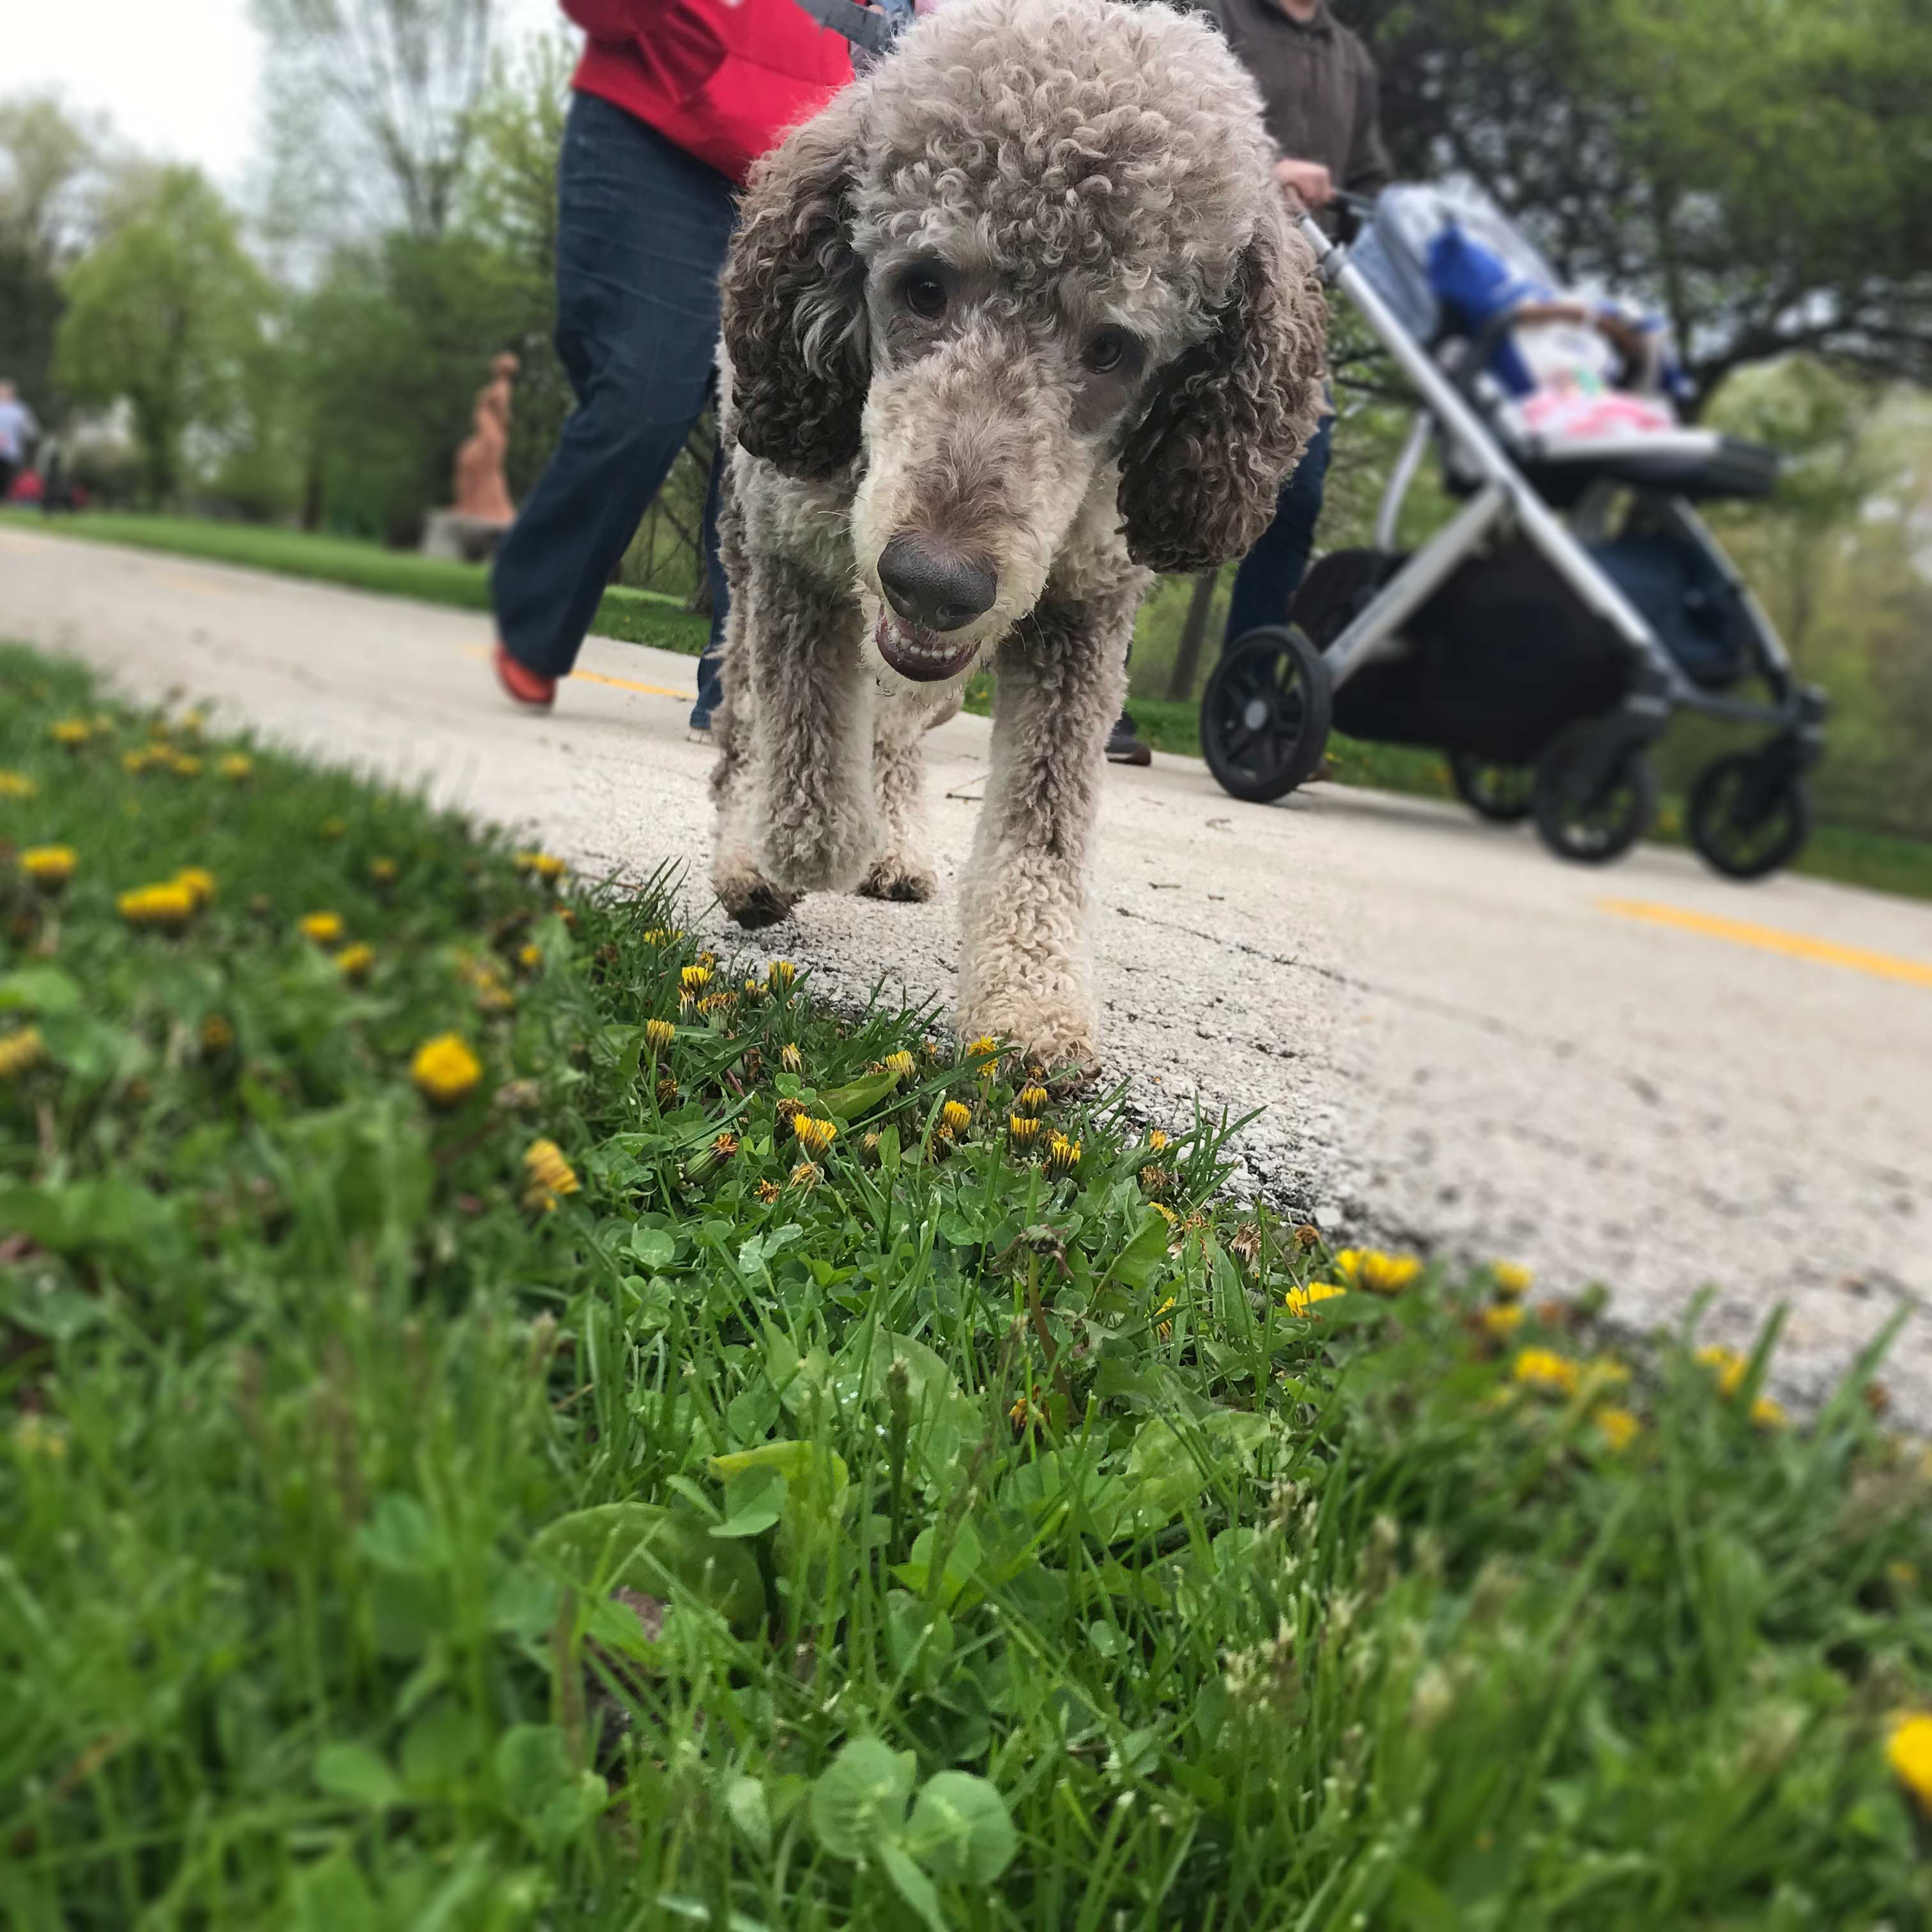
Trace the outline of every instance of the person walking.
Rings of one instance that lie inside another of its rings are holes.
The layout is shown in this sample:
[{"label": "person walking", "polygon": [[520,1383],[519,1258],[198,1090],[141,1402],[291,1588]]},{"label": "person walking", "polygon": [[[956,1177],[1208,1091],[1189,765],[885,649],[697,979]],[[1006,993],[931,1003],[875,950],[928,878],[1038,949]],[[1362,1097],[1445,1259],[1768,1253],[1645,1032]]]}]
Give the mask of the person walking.
[{"label": "person walking", "polygon": [[[574,662],[610,575],[712,393],[722,274],[736,200],[754,160],[852,79],[848,42],[815,23],[791,0],[562,0],[564,10],[586,34],[559,163],[556,345],[576,400],[554,452],[497,549],[491,580],[498,633],[494,664],[502,688],[518,705],[548,710]],[[712,614],[691,727],[705,732],[719,699],[718,665],[730,592],[718,556],[716,526],[722,448],[712,463],[701,538]]]},{"label": "person walking", "polygon": [[39,434],[39,426],[30,408],[19,399],[14,383],[10,380],[0,379],[0,504],[7,500],[14,481],[26,460],[28,448]]},{"label": "person walking", "polygon": [[[1334,206],[1337,191],[1372,196],[1388,183],[1392,172],[1379,122],[1378,78],[1372,58],[1360,39],[1334,18],[1328,0],[1201,0],[1200,10],[1211,16],[1260,88],[1267,128],[1280,153],[1274,176],[1294,212],[1304,206],[1319,214]],[[1282,623],[1306,572],[1322,507],[1334,419],[1331,406],[1282,490],[1274,518],[1237,568],[1222,649],[1260,625]],[[1151,758],[1124,712],[1108,741],[1108,757],[1116,763],[1146,764]]]}]

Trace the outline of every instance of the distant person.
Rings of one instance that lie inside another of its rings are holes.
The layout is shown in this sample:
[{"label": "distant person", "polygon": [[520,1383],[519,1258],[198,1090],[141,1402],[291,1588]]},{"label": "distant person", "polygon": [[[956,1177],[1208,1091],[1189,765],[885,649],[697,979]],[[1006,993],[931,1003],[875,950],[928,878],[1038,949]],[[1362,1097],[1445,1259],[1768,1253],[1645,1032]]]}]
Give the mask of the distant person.
[{"label": "distant person", "polygon": [[[1379,123],[1378,75],[1364,43],[1334,18],[1328,0],[1201,0],[1200,10],[1211,15],[1261,90],[1267,128],[1282,155],[1274,171],[1292,211],[1329,209],[1338,191],[1372,196],[1388,184],[1392,172]],[[1258,626],[1282,622],[1306,572],[1322,510],[1334,418],[1331,410],[1323,418],[1280,494],[1274,518],[1237,568],[1222,649]],[[1151,758],[1124,712],[1108,741],[1108,757],[1116,763],[1148,764]]]},{"label": "distant person", "polygon": [[[554,453],[498,548],[491,580],[498,631],[494,668],[504,690],[519,705],[547,709],[574,662],[608,580],[712,394],[719,316],[718,281],[734,218],[734,195],[757,158],[853,77],[848,41],[815,23],[790,0],[562,0],[563,10],[586,34],[560,158],[556,345],[577,400]],[[710,640],[700,664],[692,730],[707,731],[720,697],[717,668],[729,596],[715,534],[721,450],[709,484],[701,538],[712,608]]]},{"label": "distant person", "polygon": [[25,463],[28,447],[39,435],[39,426],[31,410],[17,396],[15,384],[10,380],[0,379],[0,503],[7,501],[16,478]]}]

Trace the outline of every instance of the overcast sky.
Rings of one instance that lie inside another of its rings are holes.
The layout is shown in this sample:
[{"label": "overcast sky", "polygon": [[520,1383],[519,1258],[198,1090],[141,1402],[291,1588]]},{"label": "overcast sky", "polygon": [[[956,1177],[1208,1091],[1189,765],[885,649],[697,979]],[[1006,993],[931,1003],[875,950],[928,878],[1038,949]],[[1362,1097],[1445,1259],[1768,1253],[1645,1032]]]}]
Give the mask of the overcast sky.
[{"label": "overcast sky", "polygon": [[[76,107],[106,110],[122,134],[134,146],[160,156],[199,162],[230,190],[237,187],[256,140],[260,43],[249,19],[248,0],[91,0],[85,6],[50,0],[0,0],[0,93],[56,86]],[[498,0],[500,18],[513,39],[559,18],[554,0]]]}]

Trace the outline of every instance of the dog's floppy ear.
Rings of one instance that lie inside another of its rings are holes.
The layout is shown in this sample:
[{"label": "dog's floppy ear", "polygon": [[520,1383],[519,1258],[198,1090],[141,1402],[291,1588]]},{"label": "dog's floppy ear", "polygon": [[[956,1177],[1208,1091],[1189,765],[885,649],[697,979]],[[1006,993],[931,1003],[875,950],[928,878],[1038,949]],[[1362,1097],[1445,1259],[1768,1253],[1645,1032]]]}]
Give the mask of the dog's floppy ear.
[{"label": "dog's floppy ear", "polygon": [[838,469],[857,454],[868,364],[862,264],[849,243],[848,200],[866,88],[850,86],[826,110],[795,130],[754,167],[722,278],[722,333],[730,362],[738,442],[792,476],[818,476]]},{"label": "dog's floppy ear", "polygon": [[1243,554],[1270,521],[1281,484],[1319,419],[1326,312],[1311,252],[1272,202],[1239,263],[1211,335],[1170,365],[1124,448],[1118,502],[1133,560],[1162,572],[1196,572]]}]

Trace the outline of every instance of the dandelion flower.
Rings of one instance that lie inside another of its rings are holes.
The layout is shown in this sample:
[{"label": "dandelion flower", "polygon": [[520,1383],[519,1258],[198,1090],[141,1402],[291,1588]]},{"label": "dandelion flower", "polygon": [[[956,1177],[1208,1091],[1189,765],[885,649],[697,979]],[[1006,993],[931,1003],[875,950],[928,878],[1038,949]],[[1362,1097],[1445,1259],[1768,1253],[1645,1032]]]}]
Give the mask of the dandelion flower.
[{"label": "dandelion flower", "polygon": [[1015,1097],[1014,1106],[1016,1111],[1036,1116],[1041,1114],[1047,1106],[1050,1097],[1047,1089],[1042,1085],[1030,1083],[1022,1088]]},{"label": "dandelion flower", "polygon": [[130,776],[138,776],[147,770],[154,760],[152,752],[146,748],[136,748],[124,753],[121,761],[124,771]]},{"label": "dandelion flower", "polygon": [[956,1136],[964,1133],[970,1124],[971,1118],[970,1108],[957,1100],[949,1100],[944,1103],[940,1113],[940,1124],[944,1130]]},{"label": "dandelion flower", "polygon": [[992,1036],[982,1035],[970,1042],[966,1050],[966,1058],[976,1062],[997,1058],[998,1050],[997,1040]]},{"label": "dandelion flower", "polygon": [[542,955],[540,947],[533,942],[527,943],[520,948],[518,955],[518,963],[526,970],[534,970],[542,965]]},{"label": "dandelion flower", "polygon": [[1009,1118],[1008,1130],[1010,1141],[1016,1151],[1024,1153],[1030,1150],[1041,1131],[1042,1124],[1036,1118],[1014,1114]]},{"label": "dandelion flower", "polygon": [[335,964],[344,979],[352,984],[360,984],[367,980],[374,964],[375,954],[373,947],[365,942],[358,942],[345,947],[336,956]]},{"label": "dandelion flower", "polygon": [[1172,1186],[1173,1177],[1166,1168],[1156,1163],[1149,1163],[1138,1170],[1138,1183],[1142,1190],[1150,1196],[1166,1192]]},{"label": "dandelion flower", "polygon": [[1749,1369],[1748,1360],[1732,1349],[1718,1346],[1709,1346],[1697,1350],[1696,1360],[1716,1373],[1720,1394],[1727,1396],[1735,1394],[1740,1388]]},{"label": "dandelion flower", "polygon": [[193,754],[177,753],[169,761],[170,767],[178,776],[185,778],[194,778],[200,776],[203,768],[202,758]]},{"label": "dandelion flower", "polygon": [[568,868],[565,861],[557,856],[538,850],[517,852],[514,862],[518,871],[544,882],[554,882],[562,878]]},{"label": "dandelion flower", "polygon": [[1417,1257],[1389,1255],[1376,1250],[1344,1250],[1335,1258],[1337,1270],[1351,1285],[1370,1292],[1390,1295],[1399,1294],[1412,1285],[1420,1272],[1422,1264]]},{"label": "dandelion flower", "polygon": [[1788,1415],[1782,1406],[1769,1396],[1760,1394],[1753,1402],[1749,1412],[1751,1422],[1762,1428],[1774,1429],[1784,1427],[1788,1424]]},{"label": "dandelion flower", "polygon": [[221,1014],[210,1014],[203,1018],[200,1030],[200,1042],[203,1052],[211,1057],[220,1055],[230,1049],[236,1042],[232,1024]]},{"label": "dandelion flower", "polygon": [[478,1010],[489,1014],[512,1011],[515,1005],[515,996],[512,988],[493,972],[485,970],[475,976],[476,1002]]},{"label": "dandelion flower", "polygon": [[754,1191],[758,1200],[764,1204],[770,1205],[778,1201],[782,1191],[778,1184],[767,1178],[761,1180],[756,1184]]},{"label": "dandelion flower", "polygon": [[14,1427],[13,1438],[16,1450],[23,1456],[59,1461],[67,1454],[67,1431],[36,1412],[23,1415]]},{"label": "dandelion flower", "polygon": [[318,828],[319,836],[328,842],[338,841],[345,836],[347,827],[345,821],[340,817],[332,816],[322,820]]},{"label": "dandelion flower", "polygon": [[809,1192],[823,1177],[822,1168],[808,1160],[796,1164],[788,1177],[789,1185]]},{"label": "dandelion flower", "polygon": [[914,1078],[917,1072],[917,1063],[914,1055],[908,1051],[899,1049],[887,1055],[883,1064],[884,1070],[903,1079]]},{"label": "dandelion flower", "polygon": [[30,1026],[0,1035],[0,1082],[12,1081],[42,1062],[46,1057],[44,1037],[38,1028]]},{"label": "dandelion flower", "polygon": [[790,960],[782,959],[771,962],[766,970],[766,983],[775,994],[788,992],[795,983],[797,968]]},{"label": "dandelion flower", "polygon": [[20,862],[22,871],[37,888],[50,896],[58,896],[70,880],[76,866],[76,856],[72,848],[61,844],[27,848],[21,853]]},{"label": "dandelion flower", "polygon": [[400,870],[397,860],[383,855],[372,860],[369,868],[371,880],[378,886],[386,887],[394,884],[398,877]]},{"label": "dandelion flower", "polygon": [[661,1052],[669,1049],[675,1042],[676,1031],[673,1023],[660,1018],[654,1018],[646,1022],[644,1030],[646,1042],[653,1052]]},{"label": "dandelion flower", "polygon": [[1533,1273],[1528,1267],[1514,1262],[1498,1262],[1492,1264],[1491,1271],[1497,1292],[1508,1298],[1519,1298],[1526,1293],[1533,1280]]},{"label": "dandelion flower", "polygon": [[125,922],[137,927],[152,927],[171,933],[179,933],[189,922],[196,909],[194,896],[187,888],[175,884],[150,885],[120,894],[117,898],[117,910]]},{"label": "dandelion flower", "polygon": [[654,927],[646,930],[643,935],[644,943],[655,948],[662,948],[674,944],[682,937],[681,931]]},{"label": "dandelion flower", "polygon": [[580,1187],[579,1178],[554,1141],[545,1137],[534,1139],[523,1155],[523,1165],[533,1187],[553,1197],[575,1193]]},{"label": "dandelion flower", "polygon": [[1299,1318],[1309,1318],[1315,1306],[1321,1302],[1346,1296],[1348,1289],[1336,1284],[1317,1282],[1309,1284],[1305,1288],[1290,1288],[1284,1298],[1288,1312]]},{"label": "dandelion flower", "polygon": [[1612,1405],[1598,1408],[1592,1419],[1612,1450],[1618,1453],[1626,1449],[1641,1431],[1641,1423],[1630,1410]]},{"label": "dandelion flower", "polygon": [[0,770],[0,798],[23,801],[32,800],[38,794],[38,787],[33,780],[23,773],[11,770]]},{"label": "dandelion flower", "polygon": [[779,1055],[781,1064],[786,1071],[794,1075],[802,1074],[803,1069],[802,1055],[796,1044],[788,1042],[782,1046]]},{"label": "dandelion flower", "polygon": [[345,925],[340,914],[327,910],[305,914],[298,922],[298,929],[304,937],[316,944],[326,949],[338,944],[344,935]]},{"label": "dandelion flower", "polygon": [[70,751],[78,751],[86,745],[92,735],[92,728],[84,718],[70,718],[58,721],[50,728],[50,735],[54,742]]},{"label": "dandelion flower", "polygon": [[700,964],[692,964],[681,969],[680,983],[684,991],[694,995],[702,994],[712,977],[710,968]]},{"label": "dandelion flower", "polygon": [[1169,1143],[1168,1136],[1162,1130],[1154,1128],[1147,1136],[1147,1144],[1150,1152],[1157,1155],[1165,1151]]},{"label": "dandelion flower", "polygon": [[1516,1358],[1512,1371],[1517,1381],[1540,1392],[1568,1396],[1575,1393],[1581,1382],[1582,1371],[1578,1363],[1555,1352],[1541,1348],[1522,1350]]},{"label": "dandelion flower", "polygon": [[194,900],[196,910],[200,911],[212,901],[215,892],[216,881],[213,874],[204,868],[190,866],[178,871],[172,883],[188,892]]},{"label": "dandelion flower", "polygon": [[252,776],[253,770],[252,760],[244,754],[232,753],[222,758],[218,767],[220,776],[226,781],[237,783],[245,782]]},{"label": "dandelion flower", "polygon": [[838,1130],[832,1120],[814,1117],[802,1112],[794,1114],[792,1123],[794,1135],[806,1152],[814,1157],[824,1154],[836,1138]]},{"label": "dandelion flower", "polygon": [[456,1034],[449,1033],[434,1038],[419,1046],[412,1060],[411,1076],[419,1091],[434,1106],[446,1108],[457,1105],[473,1092],[482,1075],[482,1064],[468,1045]]},{"label": "dandelion flower", "polygon": [[1082,1144],[1078,1138],[1070,1138],[1063,1133],[1055,1131],[1049,1141],[1046,1160],[1048,1169],[1056,1175],[1070,1174],[1078,1166],[1082,1156]]},{"label": "dandelion flower", "polygon": [[1172,1322],[1162,1318],[1171,1312],[1177,1305],[1174,1297],[1168,1296],[1156,1310],[1154,1314],[1159,1340],[1164,1343],[1171,1340],[1172,1332]]},{"label": "dandelion flower", "polygon": [[1525,1312],[1519,1304],[1508,1304],[1487,1308],[1483,1311],[1481,1318],[1484,1328],[1492,1335],[1500,1338],[1508,1338],[1522,1324]]},{"label": "dandelion flower", "polygon": [[1886,1745],[1886,1758],[1891,1769],[1924,1810],[1932,1814],[1932,1714],[1918,1712],[1902,1714],[1895,1722]]}]

